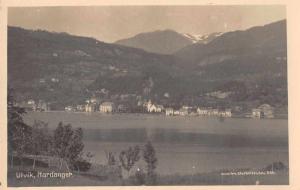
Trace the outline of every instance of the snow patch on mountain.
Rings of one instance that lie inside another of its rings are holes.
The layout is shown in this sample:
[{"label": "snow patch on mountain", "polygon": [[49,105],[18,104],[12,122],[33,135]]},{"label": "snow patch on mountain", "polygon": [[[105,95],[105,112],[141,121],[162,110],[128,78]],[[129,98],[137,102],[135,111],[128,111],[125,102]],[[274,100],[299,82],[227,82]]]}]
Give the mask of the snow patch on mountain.
[{"label": "snow patch on mountain", "polygon": [[202,43],[206,44],[212,40],[222,35],[224,33],[220,32],[218,32],[214,33],[205,35],[200,34],[196,34],[182,33],[183,36],[187,38],[193,43]]},{"label": "snow patch on mountain", "polygon": [[199,34],[194,34],[182,33],[182,35],[190,40],[194,43],[196,43],[201,40],[202,40],[203,35]]}]

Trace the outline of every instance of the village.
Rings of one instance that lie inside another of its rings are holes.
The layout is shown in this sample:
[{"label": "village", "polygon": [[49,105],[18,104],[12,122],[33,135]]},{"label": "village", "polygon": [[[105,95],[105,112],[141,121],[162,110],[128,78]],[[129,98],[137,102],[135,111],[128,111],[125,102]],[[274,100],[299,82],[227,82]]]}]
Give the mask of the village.
[{"label": "village", "polygon": [[[170,116],[198,116],[217,117],[228,118],[233,117],[256,118],[275,118],[274,113],[274,107],[268,104],[263,104],[257,107],[252,108],[250,112],[237,114],[232,108],[225,108],[221,109],[216,107],[194,106],[184,105],[176,109],[176,108],[155,103],[150,100],[146,101],[138,101],[134,109],[128,105],[124,103],[117,103],[110,101],[101,101],[96,98],[91,98],[86,100],[84,104],[73,106],[69,105],[64,108],[64,112],[78,112],[91,113],[96,112],[102,114],[109,114],[132,113],[137,113],[152,114]],[[37,101],[37,102],[31,99],[26,102],[21,102],[23,103],[17,105],[24,108],[28,111],[46,112],[51,111],[57,111],[50,109],[49,103],[41,100]]]}]

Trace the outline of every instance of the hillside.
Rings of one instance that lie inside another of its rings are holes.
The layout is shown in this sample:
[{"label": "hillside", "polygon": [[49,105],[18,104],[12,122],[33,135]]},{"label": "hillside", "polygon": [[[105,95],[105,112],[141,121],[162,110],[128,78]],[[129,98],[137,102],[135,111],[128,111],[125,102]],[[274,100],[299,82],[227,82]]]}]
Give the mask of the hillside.
[{"label": "hillside", "polygon": [[262,26],[254,27],[244,31],[235,31],[226,33],[206,44],[197,43],[185,47],[176,52],[175,55],[185,61],[191,62],[192,64],[203,65],[211,64],[233,59],[236,57],[251,55],[252,56],[271,56],[275,54],[277,55],[286,56],[286,22],[285,20]]},{"label": "hillside", "polygon": [[276,104],[287,105],[287,60],[286,21],[283,20],[263,26],[254,27],[244,31],[235,31],[226,33],[206,44],[193,44],[182,49],[174,54],[180,62],[184,63],[187,70],[193,71],[198,78],[204,80],[219,81],[223,81],[220,86],[215,89],[229,92],[232,88],[237,92],[234,99],[237,100],[267,102],[274,105]]},{"label": "hillside", "polygon": [[267,25],[253,28],[243,31],[237,31],[226,33],[206,43],[194,43],[183,48],[172,55],[166,55],[151,53],[138,49],[115,44],[108,44],[90,38],[75,36],[64,33],[56,33],[39,30],[35,31],[12,27],[8,28],[8,85],[15,89],[19,101],[31,99],[40,99],[50,102],[60,108],[66,105],[74,105],[82,103],[91,96],[96,96],[106,99],[119,99],[132,94],[167,104],[225,105],[229,106],[240,105],[248,105],[253,106],[263,103],[267,103],[279,107],[287,107],[287,73],[286,40],[286,21],[281,21]]},{"label": "hillside", "polygon": [[[121,82],[128,81],[122,86],[127,86],[124,93],[136,93],[137,90],[141,91],[145,81],[147,81],[151,75],[158,77],[166,77],[178,73],[175,68],[173,57],[149,53],[139,49],[125,47],[114,44],[109,44],[98,41],[94,39],[70,35],[63,33],[53,33],[45,31],[39,31],[26,30],[14,27],[8,27],[8,76],[9,86],[17,90],[18,98],[22,100],[30,98],[38,99],[42,99],[64,105],[77,102],[82,102],[96,91],[105,88],[112,91],[116,91]],[[113,81],[103,86],[99,83],[95,84],[97,78],[104,78],[108,81]]]}]

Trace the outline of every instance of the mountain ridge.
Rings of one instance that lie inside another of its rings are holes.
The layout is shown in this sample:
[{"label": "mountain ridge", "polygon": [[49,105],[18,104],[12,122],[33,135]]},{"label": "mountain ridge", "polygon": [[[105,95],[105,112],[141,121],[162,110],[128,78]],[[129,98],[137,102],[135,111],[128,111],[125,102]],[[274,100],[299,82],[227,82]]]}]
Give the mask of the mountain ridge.
[{"label": "mountain ridge", "polygon": [[122,39],[115,42],[115,44],[118,44],[123,45],[129,47],[133,47],[143,49],[146,51],[155,53],[166,54],[171,54],[185,46],[188,45],[192,44],[192,41],[179,33],[173,30],[168,29],[166,30],[159,30],[151,32],[140,33],[132,37],[126,39]]},{"label": "mountain ridge", "polygon": [[170,29],[165,30],[158,30],[149,32],[145,32],[137,34],[135,36],[124,39],[118,40],[113,43],[123,45],[129,47],[133,47],[142,49],[146,51],[155,53],[164,54],[172,54],[184,47],[196,43],[201,43],[205,44],[211,41],[223,33],[215,32],[210,34],[204,35],[196,35],[185,33],[180,33]]},{"label": "mountain ridge", "polygon": [[[62,107],[68,105],[83,103],[87,98],[98,95],[105,99],[130,94],[160,102],[170,103],[195,104],[224,101],[216,99],[207,99],[206,94],[217,90],[230,91],[231,96],[224,103],[233,105],[258,102],[283,105],[287,104],[287,89],[286,23],[282,21],[261,27],[255,27],[248,30],[226,33],[206,44],[196,43],[177,52],[173,55],[167,55],[151,53],[144,50],[115,44],[110,44],[86,37],[81,37],[65,34],[21,29],[8,27],[8,85],[15,89],[18,95],[18,100],[35,99],[42,99]],[[232,86],[226,90],[222,86]],[[163,97],[167,92],[168,98]]]},{"label": "mountain ridge", "polygon": [[[252,49],[257,52],[257,47],[267,48],[278,47],[282,47],[282,49],[286,51],[286,20],[282,20],[273,23],[267,24],[263,26],[258,26],[245,30],[241,30],[224,33],[220,37],[216,38],[204,46],[203,44],[192,44],[183,48],[178,51],[174,53],[174,55],[186,61],[197,63],[197,64],[206,57],[213,52],[214,54],[217,52],[221,53],[232,52],[236,55],[236,52],[243,53],[245,48]],[[269,47],[263,47],[263,43],[267,44]],[[275,39],[272,42],[272,37]]]}]

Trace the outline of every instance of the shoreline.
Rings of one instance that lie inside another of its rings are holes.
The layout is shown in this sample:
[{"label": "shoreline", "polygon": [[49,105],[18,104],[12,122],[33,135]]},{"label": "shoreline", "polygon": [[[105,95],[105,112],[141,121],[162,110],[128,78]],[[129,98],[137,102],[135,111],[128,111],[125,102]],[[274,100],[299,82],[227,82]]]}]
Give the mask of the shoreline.
[{"label": "shoreline", "polygon": [[196,115],[184,115],[186,116],[176,115],[168,116],[164,114],[150,113],[144,112],[146,113],[121,113],[117,112],[113,113],[106,113],[94,112],[90,112],[70,111],[58,110],[55,110],[51,111],[27,111],[27,113],[60,113],[75,114],[94,115],[106,116],[119,115],[144,115],[157,116],[169,118],[174,118],[172,117],[181,118],[196,118],[194,117],[203,118],[209,118],[224,119],[224,120],[232,118],[235,119],[244,119],[263,120],[270,120],[283,119],[288,120],[288,114],[281,114],[272,118],[257,118],[245,115],[234,115],[231,117],[210,116]]}]

